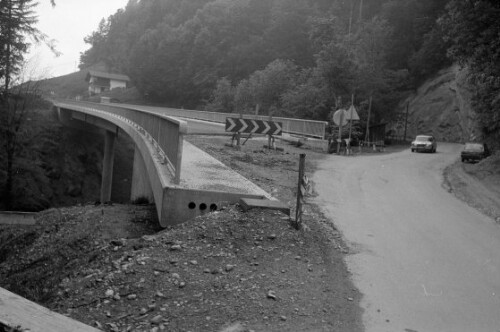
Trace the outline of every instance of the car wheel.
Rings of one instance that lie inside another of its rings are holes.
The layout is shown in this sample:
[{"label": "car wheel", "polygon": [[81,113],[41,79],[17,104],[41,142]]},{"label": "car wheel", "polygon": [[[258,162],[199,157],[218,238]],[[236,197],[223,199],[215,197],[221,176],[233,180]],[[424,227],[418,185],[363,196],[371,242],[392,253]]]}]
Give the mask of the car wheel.
[{"label": "car wheel", "polygon": [[411,149],[412,154],[414,152],[416,151],[413,149]]},{"label": "car wheel", "polygon": [[465,158],[462,158],[461,161],[464,162],[465,162]]}]

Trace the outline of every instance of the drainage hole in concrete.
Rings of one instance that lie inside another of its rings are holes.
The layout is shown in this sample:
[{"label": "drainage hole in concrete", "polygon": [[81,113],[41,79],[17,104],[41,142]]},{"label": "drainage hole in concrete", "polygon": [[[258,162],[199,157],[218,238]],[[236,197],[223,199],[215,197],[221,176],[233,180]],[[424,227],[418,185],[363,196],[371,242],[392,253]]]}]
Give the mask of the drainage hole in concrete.
[{"label": "drainage hole in concrete", "polygon": [[205,203],[201,203],[199,207],[201,211],[203,211],[207,209],[207,205]]},{"label": "drainage hole in concrete", "polygon": [[196,208],[196,204],[194,202],[190,202],[188,205],[189,209],[195,209]]},{"label": "drainage hole in concrete", "polygon": [[215,204],[211,204],[210,207],[210,211],[212,212],[217,210],[217,205]]}]

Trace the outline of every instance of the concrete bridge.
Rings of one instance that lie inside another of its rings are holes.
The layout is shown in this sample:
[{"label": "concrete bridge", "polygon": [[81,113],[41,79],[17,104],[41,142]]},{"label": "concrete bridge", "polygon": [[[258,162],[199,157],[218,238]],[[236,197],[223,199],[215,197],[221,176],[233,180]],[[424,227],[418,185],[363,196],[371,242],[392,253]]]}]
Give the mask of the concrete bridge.
[{"label": "concrete bridge", "polygon": [[187,132],[187,125],[185,121],[150,111],[136,109],[122,105],[118,106],[84,102],[54,101],[54,109],[60,122],[67,126],[80,129],[99,128],[104,136],[104,152],[101,189],[101,202],[110,201],[113,171],[114,147],[115,137],[119,133],[128,135],[135,144],[131,194],[131,202],[141,197],[155,203],[160,225],[164,227],[177,224],[205,213],[216,210],[224,203],[234,203],[243,198],[274,200],[271,196],[263,190],[206,153],[184,140],[184,136]]}]

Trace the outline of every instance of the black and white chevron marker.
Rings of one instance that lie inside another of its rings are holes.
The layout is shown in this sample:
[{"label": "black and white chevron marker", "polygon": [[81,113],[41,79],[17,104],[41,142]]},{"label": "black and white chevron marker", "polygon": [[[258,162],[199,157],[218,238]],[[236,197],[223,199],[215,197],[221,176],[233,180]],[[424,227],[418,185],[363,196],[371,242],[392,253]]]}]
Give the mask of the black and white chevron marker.
[{"label": "black and white chevron marker", "polygon": [[282,135],[282,123],[278,122],[259,120],[250,119],[234,118],[226,118],[225,131],[228,132],[253,133],[257,134],[278,135]]}]

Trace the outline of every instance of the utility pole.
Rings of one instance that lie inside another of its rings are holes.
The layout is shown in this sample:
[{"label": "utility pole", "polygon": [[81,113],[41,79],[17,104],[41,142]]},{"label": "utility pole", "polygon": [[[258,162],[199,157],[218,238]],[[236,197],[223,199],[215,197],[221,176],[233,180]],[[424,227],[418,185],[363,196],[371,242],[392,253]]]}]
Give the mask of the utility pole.
[{"label": "utility pole", "polygon": [[372,102],[372,94],[370,94],[369,104],[368,113],[366,129],[365,141],[368,142],[369,140],[369,128],[371,112]]},{"label": "utility pole", "polygon": [[407,127],[408,120],[409,106],[409,101],[407,101],[406,110],[405,120],[404,135],[404,140],[406,143]]}]

